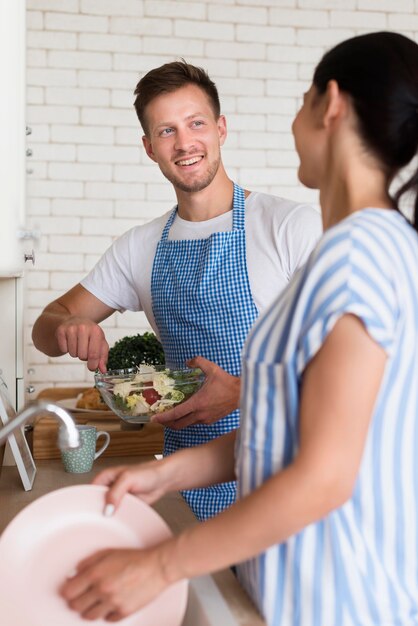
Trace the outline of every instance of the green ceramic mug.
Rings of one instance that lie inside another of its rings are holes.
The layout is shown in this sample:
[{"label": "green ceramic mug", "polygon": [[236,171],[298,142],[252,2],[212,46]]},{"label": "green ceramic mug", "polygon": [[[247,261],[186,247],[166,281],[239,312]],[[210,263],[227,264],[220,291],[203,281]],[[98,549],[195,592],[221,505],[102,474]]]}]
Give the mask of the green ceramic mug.
[{"label": "green ceramic mug", "polygon": [[[84,425],[76,425],[79,432],[82,444],[80,448],[71,450],[61,451],[61,456],[65,471],[72,473],[85,473],[91,471],[94,462],[106,449],[110,442],[110,435],[105,431],[98,431],[94,426]],[[106,440],[100,449],[96,452],[96,441],[103,435]]]}]

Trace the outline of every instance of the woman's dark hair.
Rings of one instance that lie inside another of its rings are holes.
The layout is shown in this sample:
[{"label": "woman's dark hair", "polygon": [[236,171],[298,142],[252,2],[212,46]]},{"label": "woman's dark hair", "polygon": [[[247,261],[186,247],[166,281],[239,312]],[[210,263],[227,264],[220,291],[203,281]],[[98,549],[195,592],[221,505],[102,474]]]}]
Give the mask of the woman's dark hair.
[{"label": "woman's dark hair", "polygon": [[[319,93],[324,93],[330,80],[334,79],[338,84],[340,89],[350,95],[358,120],[360,134],[367,148],[371,150],[384,166],[387,176],[388,186],[399,171],[411,161],[418,153],[418,46],[415,42],[400,34],[388,32],[377,32],[359,36],[346,40],[326,53],[315,70],[313,82]],[[400,198],[406,192],[415,193],[414,204],[413,225],[418,231],[418,169],[410,179],[402,185],[393,198],[394,205],[397,209]]]},{"label": "woman's dark hair", "polygon": [[149,103],[155,98],[164,93],[171,93],[182,87],[193,84],[199,87],[207,96],[217,120],[220,115],[220,104],[218,92],[215,84],[209,77],[206,71],[199,67],[194,66],[181,59],[181,60],[165,64],[157,68],[151,70],[140,79],[133,94],[137,96],[135,100],[134,105],[138,118],[145,134],[148,134],[148,128],[146,119],[145,110]]}]

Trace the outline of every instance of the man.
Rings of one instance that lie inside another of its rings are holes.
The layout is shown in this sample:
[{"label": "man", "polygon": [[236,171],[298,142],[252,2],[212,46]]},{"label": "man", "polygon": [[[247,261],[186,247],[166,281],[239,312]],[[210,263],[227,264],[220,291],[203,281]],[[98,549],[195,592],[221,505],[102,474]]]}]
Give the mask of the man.
[{"label": "man", "polygon": [[[245,339],[260,311],[265,309],[286,285],[294,271],[304,263],[321,232],[320,216],[312,207],[262,194],[245,191],[228,177],[222,162],[220,149],[227,137],[226,120],[221,113],[216,86],[202,69],[180,61],[166,64],[147,73],[136,86],[135,108],[144,132],[143,143],[146,152],[174,187],[178,203],[175,209],[145,225],[133,228],[115,242],[84,280],[48,306],[36,322],[32,332],[35,346],[52,357],[67,353],[86,361],[89,369],[105,371],[109,345],[99,324],[116,310],[143,310],[163,345],[168,366],[180,367],[188,363],[202,368],[208,378],[201,391],[185,403],[157,419],[168,426],[165,431],[165,454],[208,441],[238,427],[240,356]],[[235,483],[228,483],[183,494],[199,519],[206,519],[232,503],[235,498]]]}]

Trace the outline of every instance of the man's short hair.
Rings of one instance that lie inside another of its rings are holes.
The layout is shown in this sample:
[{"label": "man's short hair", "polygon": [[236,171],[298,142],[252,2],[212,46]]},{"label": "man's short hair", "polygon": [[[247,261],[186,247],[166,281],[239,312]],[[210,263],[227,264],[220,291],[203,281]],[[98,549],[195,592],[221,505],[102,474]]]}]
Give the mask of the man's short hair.
[{"label": "man's short hair", "polygon": [[207,72],[203,69],[190,64],[183,59],[165,64],[157,68],[151,70],[140,79],[134,92],[136,96],[134,106],[139,120],[145,134],[147,135],[149,130],[147,125],[145,111],[150,102],[161,94],[174,92],[182,87],[192,84],[197,86],[205,92],[208,98],[216,119],[220,117],[220,104],[218,92],[215,84],[209,77]]}]

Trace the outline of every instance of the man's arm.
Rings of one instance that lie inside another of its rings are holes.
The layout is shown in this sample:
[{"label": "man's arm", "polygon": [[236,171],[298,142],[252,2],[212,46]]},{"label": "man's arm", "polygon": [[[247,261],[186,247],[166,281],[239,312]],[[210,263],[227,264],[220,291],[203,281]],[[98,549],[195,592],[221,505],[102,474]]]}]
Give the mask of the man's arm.
[{"label": "man's arm", "polygon": [[113,313],[114,309],[106,305],[83,287],[79,284],[48,305],[34,324],[32,336],[35,347],[49,356],[59,356],[68,353],[72,356],[87,362],[88,368],[93,371],[98,368],[103,372],[106,371],[106,366],[109,347],[103,331],[98,324]]}]

